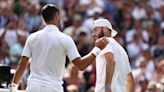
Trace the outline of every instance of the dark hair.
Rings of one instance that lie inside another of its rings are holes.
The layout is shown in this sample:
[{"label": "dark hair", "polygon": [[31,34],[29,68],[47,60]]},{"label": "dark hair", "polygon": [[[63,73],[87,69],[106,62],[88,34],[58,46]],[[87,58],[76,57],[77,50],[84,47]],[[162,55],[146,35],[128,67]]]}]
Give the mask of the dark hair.
[{"label": "dark hair", "polygon": [[78,36],[86,36],[87,34],[86,33],[82,31],[83,32],[80,32]]},{"label": "dark hair", "polygon": [[52,4],[48,4],[46,5],[42,8],[42,9],[41,13],[43,18],[44,18],[45,22],[52,20],[57,13],[59,13],[60,10],[54,5]]}]

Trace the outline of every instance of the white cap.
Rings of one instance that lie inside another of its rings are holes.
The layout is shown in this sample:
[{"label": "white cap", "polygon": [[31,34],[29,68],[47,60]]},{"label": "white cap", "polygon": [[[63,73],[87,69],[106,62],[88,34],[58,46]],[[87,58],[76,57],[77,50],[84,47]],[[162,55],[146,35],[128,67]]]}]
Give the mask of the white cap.
[{"label": "white cap", "polygon": [[94,21],[93,24],[92,30],[96,27],[108,27],[111,31],[111,37],[115,37],[116,36],[118,32],[113,29],[111,23],[106,19],[98,19]]}]

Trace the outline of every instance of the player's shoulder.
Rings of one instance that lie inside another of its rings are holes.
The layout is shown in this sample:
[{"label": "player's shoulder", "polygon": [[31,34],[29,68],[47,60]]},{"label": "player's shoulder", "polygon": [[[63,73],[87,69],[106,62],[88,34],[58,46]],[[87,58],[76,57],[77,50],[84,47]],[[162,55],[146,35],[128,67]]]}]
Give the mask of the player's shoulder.
[{"label": "player's shoulder", "polygon": [[60,40],[69,41],[73,40],[72,37],[61,32],[60,35],[60,39],[59,37]]},{"label": "player's shoulder", "polygon": [[119,42],[117,42],[114,38],[110,37],[108,37],[109,41],[109,44],[114,48],[118,48],[122,47]]},{"label": "player's shoulder", "polygon": [[111,37],[107,37],[108,40],[111,45],[112,42],[112,45],[114,41],[115,43],[115,39]]},{"label": "player's shoulder", "polygon": [[39,30],[35,32],[30,34],[28,37],[28,39],[33,39],[38,35],[42,33],[42,30]]},{"label": "player's shoulder", "polygon": [[41,32],[39,31],[32,33],[29,35],[29,38],[33,38],[34,37]]},{"label": "player's shoulder", "polygon": [[74,41],[73,41],[72,37],[69,36],[61,32],[61,34],[59,38],[58,39],[63,45],[63,47],[64,45],[66,49],[68,44],[69,45],[73,44]]}]

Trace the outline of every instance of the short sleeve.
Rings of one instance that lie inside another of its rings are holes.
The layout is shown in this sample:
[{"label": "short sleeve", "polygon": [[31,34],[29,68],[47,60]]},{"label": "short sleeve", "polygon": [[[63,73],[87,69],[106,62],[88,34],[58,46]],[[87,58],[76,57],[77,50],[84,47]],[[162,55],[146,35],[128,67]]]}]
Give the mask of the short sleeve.
[{"label": "short sleeve", "polygon": [[131,68],[130,63],[128,57],[128,55],[124,56],[127,58],[124,58],[125,64],[124,62],[126,69],[126,73],[130,73],[132,71]]},{"label": "short sleeve", "polygon": [[127,64],[127,73],[130,73],[132,71],[130,65],[129,61]]},{"label": "short sleeve", "polygon": [[67,41],[66,39],[65,42],[66,53],[68,57],[71,62],[78,57],[81,57],[79,53],[73,40],[71,37],[68,37]]},{"label": "short sleeve", "polygon": [[20,56],[25,56],[29,58],[31,58],[32,55],[30,45],[30,36],[29,36],[26,41],[24,48],[22,52],[22,55]]},{"label": "short sleeve", "polygon": [[113,53],[112,46],[111,48],[110,42],[101,52],[102,56],[103,55],[109,52],[112,53]]}]

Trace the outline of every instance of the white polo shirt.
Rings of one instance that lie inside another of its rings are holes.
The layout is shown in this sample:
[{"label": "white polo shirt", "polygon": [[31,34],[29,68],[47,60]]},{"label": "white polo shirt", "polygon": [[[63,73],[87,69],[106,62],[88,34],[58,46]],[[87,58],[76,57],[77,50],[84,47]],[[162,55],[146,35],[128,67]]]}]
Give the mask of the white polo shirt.
[{"label": "white polo shirt", "polygon": [[109,42],[108,45],[100,52],[96,58],[96,85],[95,92],[105,92],[105,87],[106,71],[106,62],[107,62],[104,55],[105,53],[109,52],[113,53],[116,64],[113,77],[112,78],[111,86],[112,92],[126,92],[125,86],[126,78],[127,73],[131,72],[131,70],[127,54],[121,45],[112,38],[110,37],[108,38]]},{"label": "white polo shirt", "polygon": [[22,56],[24,56],[28,57],[32,59],[31,62],[30,67],[31,73],[28,80],[28,85],[34,84],[35,85],[40,85],[42,86],[54,88],[56,91],[57,92],[63,92],[63,87],[62,89],[63,80],[62,82],[65,67],[65,63],[66,55],[67,55],[70,61],[71,61],[80,56],[78,52],[75,44],[71,37],[68,36],[59,31],[59,29],[54,25],[47,25],[46,27],[41,30],[30,35],[27,40],[23,51],[22,54]]}]

